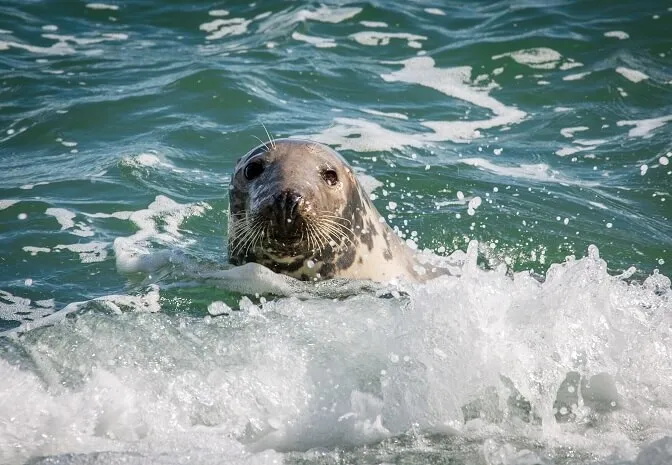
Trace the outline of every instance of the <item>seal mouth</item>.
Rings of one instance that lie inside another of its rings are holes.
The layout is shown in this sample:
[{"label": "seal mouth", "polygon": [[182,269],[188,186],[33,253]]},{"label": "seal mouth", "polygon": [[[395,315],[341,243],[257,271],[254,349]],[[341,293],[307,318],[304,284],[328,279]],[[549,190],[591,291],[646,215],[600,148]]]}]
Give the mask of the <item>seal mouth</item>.
[{"label": "seal mouth", "polygon": [[284,245],[299,244],[306,237],[305,228],[305,222],[295,219],[293,220],[289,220],[286,226],[281,227],[273,222],[268,231],[268,240]]},{"label": "seal mouth", "polygon": [[314,211],[309,202],[288,199],[284,197],[253,215],[242,214],[234,218],[231,247],[232,253],[246,255],[250,251],[260,248],[280,252],[284,255],[290,255],[294,256],[312,254],[329,249],[335,250],[353,242],[355,234],[351,227],[350,221],[330,211]]}]

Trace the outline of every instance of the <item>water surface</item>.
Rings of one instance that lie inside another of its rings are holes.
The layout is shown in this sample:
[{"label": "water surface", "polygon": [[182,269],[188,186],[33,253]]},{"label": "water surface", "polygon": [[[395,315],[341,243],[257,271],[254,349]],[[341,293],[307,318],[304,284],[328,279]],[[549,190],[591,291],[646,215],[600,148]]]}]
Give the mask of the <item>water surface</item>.
[{"label": "water surface", "polygon": [[[10,463],[332,463],[598,464],[654,463],[652,454],[669,447],[672,377],[670,361],[672,217],[672,4],[666,1],[610,2],[560,0],[549,2],[297,2],[3,2],[0,7],[0,291],[0,375],[0,461]],[[225,241],[228,182],[235,160],[267,136],[263,125],[276,137],[309,137],[338,149],[366,179],[379,210],[411,245],[454,262],[456,274],[421,286],[352,284],[308,287],[251,269],[227,271]]]}]

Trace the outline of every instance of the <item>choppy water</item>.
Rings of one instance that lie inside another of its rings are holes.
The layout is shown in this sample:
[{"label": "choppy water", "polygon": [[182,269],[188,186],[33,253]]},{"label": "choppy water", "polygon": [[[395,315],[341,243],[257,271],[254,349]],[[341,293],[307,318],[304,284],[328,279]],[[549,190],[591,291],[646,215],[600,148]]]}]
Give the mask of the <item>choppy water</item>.
[{"label": "choppy water", "polygon": [[[672,2],[610,2],[559,0],[548,2],[326,2],[1,2],[0,10],[0,331],[0,463],[251,463],[659,464],[672,462],[672,226]],[[262,122],[276,136],[308,136],[337,148],[365,177],[378,207],[406,238],[453,263],[455,274],[420,286],[351,284],[307,286],[251,268],[227,271],[225,239],[228,176],[237,158],[265,136]]]}]

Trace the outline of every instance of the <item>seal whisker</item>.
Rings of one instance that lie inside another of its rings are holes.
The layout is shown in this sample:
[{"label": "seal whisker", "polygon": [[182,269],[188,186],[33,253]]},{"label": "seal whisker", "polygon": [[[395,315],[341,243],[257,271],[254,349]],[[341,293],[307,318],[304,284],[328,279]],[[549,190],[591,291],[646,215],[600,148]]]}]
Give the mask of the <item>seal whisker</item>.
[{"label": "seal whisker", "polygon": [[312,245],[312,249],[315,253],[320,251],[322,247],[317,236],[317,232],[312,223],[308,223],[307,225],[311,238]]},{"label": "seal whisker", "polygon": [[346,234],[341,230],[327,224],[322,224],[321,226],[328,235],[330,239],[337,243],[339,249],[348,243],[354,246],[354,241]]},{"label": "seal whisker", "polygon": [[251,136],[253,137],[259,141],[266,149],[268,151],[270,151],[270,149],[267,144],[268,143],[263,142],[260,138],[254,135]]},{"label": "seal whisker", "polygon": [[355,235],[354,231],[346,226],[340,223],[325,219],[320,221],[319,223],[325,227],[329,227],[349,237],[351,236],[354,237]]},{"label": "seal whisker", "polygon": [[326,211],[322,212],[318,212],[320,218],[328,218],[341,220],[350,223],[348,224],[352,224],[352,222],[346,218],[342,217],[342,216],[330,214],[332,212]]},{"label": "seal whisker", "polygon": [[[248,244],[253,238],[255,234],[259,229],[260,223],[260,219],[254,218],[251,222],[247,219],[240,222],[240,231],[236,230],[236,235],[233,241],[233,253],[238,253],[242,251]],[[245,252],[246,255],[249,248]]]},{"label": "seal whisker", "polygon": [[273,149],[277,149],[276,148],[275,142],[273,138],[270,134],[263,122],[261,122],[262,126],[264,129]]},{"label": "seal whisker", "polygon": [[257,228],[256,232],[253,237],[249,244],[248,244],[244,254],[244,256],[247,256],[251,247],[253,251],[260,236],[263,232],[263,228]]},{"label": "seal whisker", "polygon": [[260,225],[255,225],[253,229],[253,231],[249,236],[249,238],[246,242],[244,246],[245,248],[244,256],[247,256],[251,248],[254,249],[254,247],[253,247],[256,243],[259,236],[263,231],[264,230],[258,226]]},{"label": "seal whisker", "polygon": [[317,252],[321,251],[324,247],[324,243],[319,228],[316,228],[314,222],[308,222],[307,226],[312,235],[315,246],[314,251]]}]

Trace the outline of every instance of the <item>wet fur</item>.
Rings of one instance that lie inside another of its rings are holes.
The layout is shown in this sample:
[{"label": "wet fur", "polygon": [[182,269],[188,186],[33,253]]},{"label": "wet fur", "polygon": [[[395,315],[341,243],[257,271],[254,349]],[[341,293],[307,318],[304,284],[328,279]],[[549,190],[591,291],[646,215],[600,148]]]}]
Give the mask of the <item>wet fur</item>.
[{"label": "wet fur", "polygon": [[[353,170],[339,154],[326,146],[309,141],[288,139],[283,139],[263,144],[250,151],[237,162],[229,192],[229,222],[228,231],[229,261],[236,266],[255,261],[274,271],[303,280],[320,280],[339,277],[385,281],[395,278],[415,280],[420,279],[413,251],[402,242],[381,217],[359,183]],[[299,235],[290,241],[278,237],[269,218],[274,212],[269,205],[274,195],[290,188],[302,194]],[[265,169],[258,178],[248,181],[244,175],[244,168],[253,160],[264,163]],[[320,170],[325,167],[336,170],[339,182],[336,187],[329,187],[320,176]]]}]

